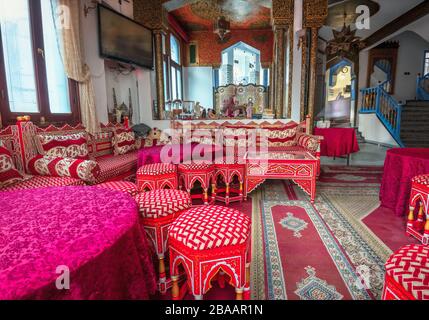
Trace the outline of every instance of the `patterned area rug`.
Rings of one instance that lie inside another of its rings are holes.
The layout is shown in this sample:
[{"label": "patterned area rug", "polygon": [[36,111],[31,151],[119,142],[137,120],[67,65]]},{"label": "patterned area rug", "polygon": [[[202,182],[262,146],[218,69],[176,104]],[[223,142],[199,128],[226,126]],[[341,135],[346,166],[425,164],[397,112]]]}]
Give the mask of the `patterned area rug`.
[{"label": "patterned area rug", "polygon": [[384,263],[392,252],[361,220],[379,206],[378,198],[379,184],[381,179],[382,169],[373,167],[368,168],[358,167],[325,167],[319,182],[316,202],[313,206],[306,195],[292,183],[280,181],[269,181],[253,194],[253,215],[252,299],[328,300],[363,300],[380,299],[384,280]]}]

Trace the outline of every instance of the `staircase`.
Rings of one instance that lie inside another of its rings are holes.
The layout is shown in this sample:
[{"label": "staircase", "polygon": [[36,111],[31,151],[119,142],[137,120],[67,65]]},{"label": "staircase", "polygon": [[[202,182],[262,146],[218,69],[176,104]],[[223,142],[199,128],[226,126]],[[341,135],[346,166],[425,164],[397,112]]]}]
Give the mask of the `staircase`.
[{"label": "staircase", "polygon": [[359,146],[360,145],[366,142],[363,136],[362,137],[362,133],[358,130],[358,127],[355,127],[356,135]]},{"label": "staircase", "polygon": [[402,105],[402,115],[400,135],[401,140],[406,147],[415,148],[429,148],[429,101],[407,101],[406,105]]}]

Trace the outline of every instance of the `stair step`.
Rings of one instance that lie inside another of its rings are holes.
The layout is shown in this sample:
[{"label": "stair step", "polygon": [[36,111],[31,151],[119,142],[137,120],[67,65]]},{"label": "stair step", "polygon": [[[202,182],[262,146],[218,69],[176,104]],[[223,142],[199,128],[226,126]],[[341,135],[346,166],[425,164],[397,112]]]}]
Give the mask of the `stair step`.
[{"label": "stair step", "polygon": [[429,107],[429,101],[421,100],[407,100],[406,105],[421,106],[425,106]]}]

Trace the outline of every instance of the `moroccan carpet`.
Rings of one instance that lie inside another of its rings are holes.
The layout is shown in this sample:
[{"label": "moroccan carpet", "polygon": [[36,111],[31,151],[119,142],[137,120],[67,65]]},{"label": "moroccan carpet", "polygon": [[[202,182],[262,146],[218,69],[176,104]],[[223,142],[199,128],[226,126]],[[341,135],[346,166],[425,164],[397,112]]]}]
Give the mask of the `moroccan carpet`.
[{"label": "moroccan carpet", "polygon": [[[292,183],[285,181],[268,181],[257,191],[252,194],[253,207],[252,214],[253,229],[252,266],[252,299],[324,300],[365,300],[380,299],[383,287],[385,262],[393,251],[363,221],[380,206],[378,197],[382,171],[381,167],[342,167],[328,166],[324,168],[318,184],[317,197],[314,205],[310,203],[308,196]],[[397,229],[390,231],[405,233],[401,222],[394,225]],[[405,235],[396,242],[405,244],[409,243]]]}]

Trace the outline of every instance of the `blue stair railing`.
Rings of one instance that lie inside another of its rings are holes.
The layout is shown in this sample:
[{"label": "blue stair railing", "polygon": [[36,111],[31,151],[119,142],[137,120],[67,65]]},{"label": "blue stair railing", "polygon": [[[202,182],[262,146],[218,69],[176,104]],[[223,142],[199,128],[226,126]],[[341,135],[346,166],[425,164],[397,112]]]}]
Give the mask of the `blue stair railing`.
[{"label": "blue stair railing", "polygon": [[423,76],[418,75],[417,79],[417,83],[416,88],[417,88],[416,95],[416,100],[429,100],[429,92],[427,91],[429,87],[429,73]]},{"label": "blue stair railing", "polygon": [[387,90],[390,86],[390,81],[386,81],[375,87],[367,88],[361,90],[362,94],[361,108],[360,113],[364,114],[375,113],[379,119],[383,124],[398,144],[402,147],[404,146],[400,137],[400,131],[402,107],[388,92]]}]

